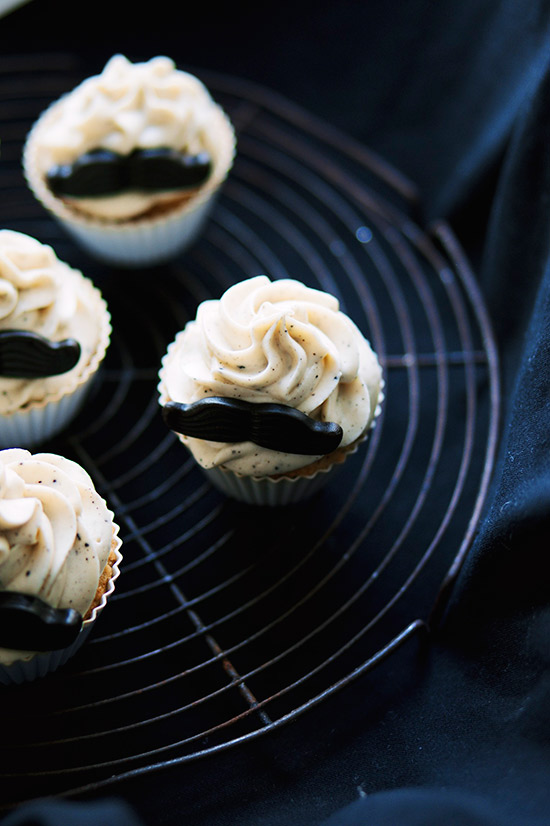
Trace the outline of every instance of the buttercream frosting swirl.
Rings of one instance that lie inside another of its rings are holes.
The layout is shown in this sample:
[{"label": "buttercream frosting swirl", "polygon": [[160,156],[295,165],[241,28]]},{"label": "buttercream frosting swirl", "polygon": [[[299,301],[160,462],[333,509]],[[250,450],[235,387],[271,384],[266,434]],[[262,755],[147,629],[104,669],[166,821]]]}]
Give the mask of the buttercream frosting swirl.
[{"label": "buttercream frosting swirl", "polygon": [[[365,433],[373,419],[379,399],[382,370],[369,343],[352,320],[340,310],[338,300],[330,294],[311,288],[294,279],[270,280],[266,275],[260,275],[234,285],[218,300],[208,300],[199,305],[196,316],[174,340],[163,361],[159,387],[162,403],[168,400],[189,404],[207,396],[224,396],[254,402],[269,402],[289,405],[320,421],[335,422],[343,428],[342,447],[350,445]],[[261,476],[282,473],[313,463],[317,457],[277,452],[248,442],[233,444],[208,441],[181,435],[182,440],[204,468],[220,466],[242,474]]]},{"label": "buttercream frosting swirl", "polygon": [[38,400],[70,384],[96,351],[101,334],[101,319],[98,315],[96,300],[92,300],[93,285],[79,272],[57,258],[52,248],[25,234],[9,230],[0,230],[0,330],[22,330],[35,332],[52,341],[74,338],[79,342],[81,349],[80,359],[72,369],[64,374],[29,380],[0,376],[0,413],[5,415],[22,408],[31,401]]},{"label": "buttercream frosting swirl", "polygon": [[[109,60],[100,74],[88,78],[50,107],[46,128],[41,131],[36,156],[38,168],[45,175],[53,166],[73,163],[79,156],[96,149],[105,149],[126,156],[136,149],[169,148],[193,155],[206,152],[215,160],[220,153],[219,143],[227,133],[219,128],[222,113],[203,83],[194,75],[176,68],[174,61],[164,56],[155,57],[146,62],[132,63],[124,55],[116,54]],[[154,194],[131,192],[105,197],[72,199],[79,209],[98,217],[120,219],[139,214],[161,199],[174,199],[174,193]]]},{"label": "buttercream frosting swirl", "polygon": [[[113,515],[97,492],[89,475],[81,466],[69,459],[50,453],[32,453],[20,448],[0,450],[0,589],[38,596],[54,608],[72,608],[85,615],[95,596],[100,576],[108,560],[112,541]],[[0,662],[11,662],[17,655],[14,651],[0,648]]]}]

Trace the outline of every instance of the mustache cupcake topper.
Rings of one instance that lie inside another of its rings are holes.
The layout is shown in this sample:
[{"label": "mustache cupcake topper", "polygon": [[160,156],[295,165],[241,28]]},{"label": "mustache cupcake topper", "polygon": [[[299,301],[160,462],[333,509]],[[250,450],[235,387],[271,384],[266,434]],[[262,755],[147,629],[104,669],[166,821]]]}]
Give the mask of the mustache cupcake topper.
[{"label": "mustache cupcake topper", "polygon": [[75,339],[66,339],[62,341],[52,341],[35,332],[27,330],[0,330],[0,376],[8,378],[33,379],[62,374],[72,369],[79,361],[81,350],[80,345]]},{"label": "mustache cupcake topper", "polygon": [[137,149],[126,156],[104,149],[98,149],[82,154],[71,164],[65,164],[51,168],[46,175],[48,184],[56,196],[95,197],[110,195],[131,190],[151,192],[183,189],[200,185],[207,179],[212,169],[212,162],[209,154],[205,151],[195,155],[184,153],[165,147],[154,149]]},{"label": "mustache cupcake topper", "polygon": [[250,441],[262,447],[282,452],[309,455],[324,455],[336,449],[340,443],[343,435],[342,428],[334,422],[322,422],[314,420],[301,411],[285,405],[273,403],[255,403],[227,397],[214,396],[202,399],[191,404],[168,402],[162,408],[163,420],[170,429],[181,434],[207,440],[232,443]]},{"label": "mustache cupcake topper", "polygon": [[0,646],[5,648],[38,651],[51,651],[64,648],[74,642],[82,627],[82,615],[74,609],[55,609],[36,596],[17,592],[0,591]]}]

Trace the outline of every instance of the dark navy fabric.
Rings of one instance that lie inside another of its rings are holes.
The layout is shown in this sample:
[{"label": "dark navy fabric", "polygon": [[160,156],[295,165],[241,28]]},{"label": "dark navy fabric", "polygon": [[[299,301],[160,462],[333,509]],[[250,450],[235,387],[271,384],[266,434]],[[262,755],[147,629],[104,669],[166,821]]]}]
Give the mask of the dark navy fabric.
[{"label": "dark navy fabric", "polygon": [[418,184],[426,222],[439,216],[449,221],[474,266],[495,331],[501,367],[503,406],[498,460],[481,526],[428,652],[406,647],[381,667],[268,739],[195,764],[113,784],[109,799],[23,806],[4,820],[6,826],[104,823],[120,826],[169,824],[263,826],[299,825],[356,826],[543,826],[550,821],[550,0],[336,0],[222,4],[215,12],[209,7],[155,3],[155,8],[124,4],[126,17],[119,21],[104,1],[87,8],[71,2],[45,3],[34,0],[0,22],[4,51],[77,50],[95,71],[117,50],[136,60],[165,52],[180,64],[205,67],[256,81],[287,96],[377,151]]},{"label": "dark navy fabric", "polygon": [[97,826],[102,823],[106,826],[140,826],[140,820],[130,806],[119,800],[113,799],[105,799],[99,801],[84,803],[65,801],[41,800],[26,804],[10,814],[2,821],[4,826]]},{"label": "dark navy fabric", "polygon": [[480,797],[455,790],[449,791],[426,789],[399,789],[386,793],[378,793],[366,798],[361,799],[340,810],[324,822],[323,826],[365,826],[370,823],[376,826],[396,826],[401,823],[410,826],[515,826],[519,821],[524,826],[544,826],[548,821],[546,817],[542,820],[524,814],[522,820],[518,821],[517,817],[500,806]]}]

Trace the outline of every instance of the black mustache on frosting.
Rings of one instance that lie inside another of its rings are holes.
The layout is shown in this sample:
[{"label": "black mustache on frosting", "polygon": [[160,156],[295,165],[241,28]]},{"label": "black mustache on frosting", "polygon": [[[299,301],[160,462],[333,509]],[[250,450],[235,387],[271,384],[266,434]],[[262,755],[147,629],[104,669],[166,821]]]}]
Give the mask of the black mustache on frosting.
[{"label": "black mustache on frosting", "polygon": [[0,330],[0,376],[12,378],[32,379],[62,374],[73,368],[79,360],[81,351],[80,345],[75,339],[67,339],[60,341],[51,341],[37,333],[25,330]]},{"label": "black mustache on frosting", "polygon": [[337,448],[343,436],[342,428],[337,423],[315,421],[304,413],[289,406],[273,403],[254,403],[232,398],[214,396],[205,398],[190,404],[167,402],[162,409],[162,415],[165,423],[171,430],[184,435],[215,441],[232,443],[250,441],[262,447],[289,453],[311,455],[324,455]]},{"label": "black mustache on frosting", "polygon": [[55,609],[38,597],[17,592],[0,591],[0,646],[11,649],[37,651],[50,651],[64,648],[73,643],[82,627],[82,615],[73,609]]},{"label": "black mustache on frosting", "polygon": [[46,174],[47,183],[54,194],[59,196],[80,197],[97,197],[117,194],[130,190],[138,190],[147,192],[184,189],[197,186],[205,181],[211,172],[212,164],[210,155],[205,151],[195,155],[188,154],[162,147],[153,149],[137,149],[125,156],[105,149],[98,149],[82,154],[73,163],[54,166]]}]

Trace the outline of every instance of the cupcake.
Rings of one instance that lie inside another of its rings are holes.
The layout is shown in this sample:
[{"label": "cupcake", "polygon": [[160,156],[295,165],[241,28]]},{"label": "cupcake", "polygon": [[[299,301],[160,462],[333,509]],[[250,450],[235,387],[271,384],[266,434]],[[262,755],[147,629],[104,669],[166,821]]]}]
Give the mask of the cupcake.
[{"label": "cupcake", "polygon": [[96,491],[88,473],[74,461],[51,453],[32,453],[20,448],[0,450],[0,682],[5,684],[29,681],[56,669],[78,650],[88,635],[114,589],[121,559],[119,529],[113,520],[113,514]]},{"label": "cupcake", "polygon": [[111,332],[110,315],[99,290],[79,271],[58,259],[52,248],[24,234],[9,230],[0,230],[0,447],[31,447],[59,433],[79,411],[108,347]]},{"label": "cupcake", "polygon": [[193,242],[205,222],[215,196],[233,164],[236,137],[228,117],[211,96],[204,84],[192,74],[177,69],[171,58],[160,56],[134,65],[122,55],[114,55],[99,75],[90,77],[44,110],[29,133],[23,155],[25,177],[35,196],[91,255],[122,267],[146,266],[169,260]]},{"label": "cupcake", "polygon": [[316,492],[328,480],[329,472],[344,461],[364,440],[379,413],[383,386],[381,367],[372,348],[353,321],[339,309],[339,301],[330,294],[308,287],[294,279],[271,280],[262,274],[231,286],[220,299],[201,302],[194,320],[189,322],[167,349],[159,374],[159,399],[165,423],[175,432],[212,482],[227,495],[249,503],[275,505],[296,502]]}]

